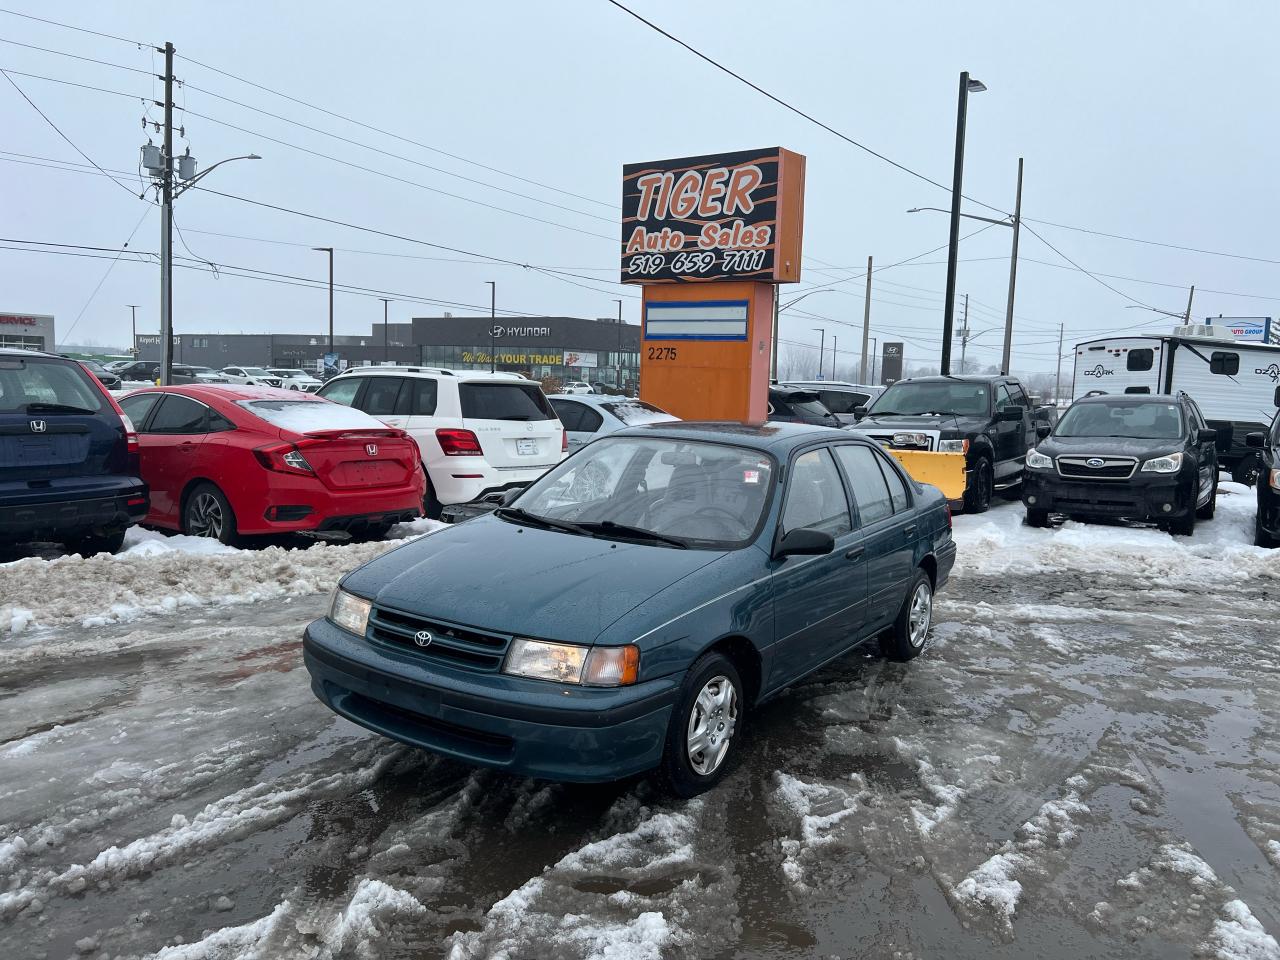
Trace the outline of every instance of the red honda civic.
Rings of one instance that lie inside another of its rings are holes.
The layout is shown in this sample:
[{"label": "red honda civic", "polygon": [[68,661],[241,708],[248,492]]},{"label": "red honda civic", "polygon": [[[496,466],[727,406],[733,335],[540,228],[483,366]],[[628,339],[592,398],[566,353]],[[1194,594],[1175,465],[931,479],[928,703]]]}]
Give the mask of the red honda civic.
[{"label": "red honda civic", "polygon": [[426,481],[415,441],[401,429],[390,428],[361,411],[298,391],[240,385],[196,385],[147,388],[131,393],[119,402],[138,432],[142,476],[151,487],[150,510],[143,523],[234,544],[241,536],[307,531],[345,531],[359,538],[381,538],[393,523],[414,519],[421,514]]}]

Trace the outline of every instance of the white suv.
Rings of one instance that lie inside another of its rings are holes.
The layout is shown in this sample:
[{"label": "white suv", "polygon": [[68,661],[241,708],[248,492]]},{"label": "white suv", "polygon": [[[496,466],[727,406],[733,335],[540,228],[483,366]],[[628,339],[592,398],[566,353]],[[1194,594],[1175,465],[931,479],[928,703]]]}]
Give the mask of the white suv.
[{"label": "white suv", "polygon": [[532,482],[567,455],[567,434],[538,384],[515,374],[419,367],[380,366],[351,368],[327,381],[317,395],[360,409],[389,425],[404,429],[415,438],[429,482],[424,505],[427,516],[438,519],[442,506],[502,495],[506,490]]},{"label": "white suv", "polygon": [[236,384],[281,387],[282,379],[259,367],[224,367],[220,374],[229,382]]},{"label": "white suv", "polygon": [[282,389],[298,390],[305,392],[316,392],[323,382],[301,369],[291,368],[270,368],[266,371],[271,375],[280,378]]}]

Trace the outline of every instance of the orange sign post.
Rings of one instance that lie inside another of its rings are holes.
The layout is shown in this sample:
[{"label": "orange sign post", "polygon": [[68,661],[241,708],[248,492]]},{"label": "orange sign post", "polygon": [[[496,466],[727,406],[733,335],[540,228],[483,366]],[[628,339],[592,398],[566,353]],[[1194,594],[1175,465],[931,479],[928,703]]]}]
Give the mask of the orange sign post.
[{"label": "orange sign post", "polygon": [[800,280],[805,157],[780,148],[764,149],[624,166],[622,245],[622,282],[644,285],[640,367],[640,397],[684,419],[762,422],[766,419],[775,284]]}]

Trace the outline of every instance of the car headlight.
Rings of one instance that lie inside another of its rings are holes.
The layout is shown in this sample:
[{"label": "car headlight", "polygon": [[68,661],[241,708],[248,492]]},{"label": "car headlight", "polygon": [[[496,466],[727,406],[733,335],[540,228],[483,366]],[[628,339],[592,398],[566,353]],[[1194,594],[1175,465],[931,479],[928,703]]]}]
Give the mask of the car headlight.
[{"label": "car headlight", "polygon": [[1148,460],[1141,466],[1141,472],[1168,473],[1175,473],[1180,470],[1183,462],[1183,454],[1179,452],[1168,456],[1159,457]]},{"label": "car headlight", "polygon": [[893,435],[893,444],[896,446],[910,446],[923,448],[928,446],[928,434],[917,432],[898,432]]},{"label": "car headlight", "polygon": [[542,641],[525,638],[514,638],[503,669],[504,673],[554,682],[602,686],[634,685],[638,677],[639,649],[633,645],[617,647],[591,647]]},{"label": "car headlight", "polygon": [[938,452],[947,453],[958,453],[967,454],[971,442],[967,439],[951,439],[949,440],[940,440],[938,446]]},{"label": "car headlight", "polygon": [[1270,487],[1274,490],[1280,491],[1280,469],[1273,469],[1270,471],[1269,482]]},{"label": "car headlight", "polygon": [[1027,452],[1025,462],[1027,467],[1035,469],[1053,469],[1053,462],[1052,458],[1040,453],[1032,447]]},{"label": "car headlight", "polygon": [[329,618],[334,624],[358,636],[364,636],[372,606],[371,602],[335,587],[331,602]]}]

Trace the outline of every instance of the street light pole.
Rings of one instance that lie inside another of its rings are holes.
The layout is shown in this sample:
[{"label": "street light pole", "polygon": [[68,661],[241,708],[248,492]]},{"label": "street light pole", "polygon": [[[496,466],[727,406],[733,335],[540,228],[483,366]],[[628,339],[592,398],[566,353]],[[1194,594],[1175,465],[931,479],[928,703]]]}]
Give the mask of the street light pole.
[{"label": "street light pole", "polygon": [[866,278],[866,291],[864,301],[864,319],[862,335],[862,351],[859,372],[859,383],[864,384],[870,383],[867,379],[868,374],[866,361],[869,337],[869,326],[871,306],[873,257],[868,255]]},{"label": "street light pole", "polygon": [[326,252],[328,256],[329,276],[328,284],[329,298],[328,343],[328,353],[334,353],[334,247],[312,247],[313,251],[320,252]]},{"label": "street light pole", "polygon": [[817,379],[821,381],[823,372],[823,361],[825,349],[825,328],[810,328],[815,332],[820,332],[821,336]]},{"label": "street light pole", "polygon": [[380,298],[384,304],[384,363],[389,362],[389,334],[388,311],[390,299],[386,298]]},{"label": "street light pole", "polygon": [[832,381],[836,380],[836,364],[838,340],[837,335],[833,334],[832,372]]},{"label": "street light pole", "polygon": [[1018,172],[1014,214],[1012,223],[1013,233],[1004,340],[1001,368],[1001,374],[1006,376],[1010,373],[1011,357],[1011,347],[1018,250],[1021,220],[1021,207],[1023,172],[1023,157],[1018,159]]},{"label": "street light pole", "polygon": [[129,350],[130,355],[137,359],[136,322],[136,311],[139,305],[127,305],[131,310],[131,329],[132,337]]},{"label": "street light pole", "polygon": [[486,282],[491,288],[491,323],[490,327],[491,339],[491,347],[490,351],[491,361],[491,373],[496,371],[496,282],[492,281]]},{"label": "street light pole", "polygon": [[616,389],[622,391],[622,367],[623,345],[623,325],[622,312],[623,304],[621,299],[615,299],[618,309],[618,348],[616,368]]},{"label": "street light pole", "polygon": [[956,136],[950,218],[947,274],[944,304],[944,323],[942,336],[941,372],[944,376],[950,374],[951,343],[953,332],[956,281],[957,277],[960,206],[962,199],[964,154],[968,96],[970,92],[981,92],[987,88],[979,81],[971,79],[967,71],[960,73],[957,115]]}]

